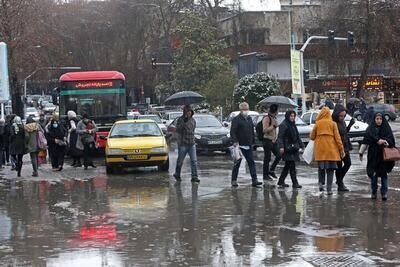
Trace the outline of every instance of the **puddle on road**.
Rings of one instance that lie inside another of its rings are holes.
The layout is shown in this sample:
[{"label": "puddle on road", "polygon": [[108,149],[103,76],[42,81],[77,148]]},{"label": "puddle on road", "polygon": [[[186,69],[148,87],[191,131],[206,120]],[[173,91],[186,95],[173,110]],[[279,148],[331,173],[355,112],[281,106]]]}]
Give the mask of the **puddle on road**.
[{"label": "puddle on road", "polygon": [[273,265],[290,266],[349,261],[365,263],[369,259],[376,263],[384,262],[399,263],[399,250],[398,246],[400,237],[399,208],[389,205],[373,204],[365,199],[360,200],[357,194],[341,195],[326,199],[322,199],[305,190],[295,191],[262,190],[245,187],[238,189],[223,189],[210,195],[210,185],[171,184],[167,174],[143,173],[135,175],[141,179],[120,175],[109,178],[101,175],[93,178],[77,179],[64,179],[60,181],[0,180],[0,261],[2,265],[15,266],[139,266],[143,265],[158,266],[248,266]]}]

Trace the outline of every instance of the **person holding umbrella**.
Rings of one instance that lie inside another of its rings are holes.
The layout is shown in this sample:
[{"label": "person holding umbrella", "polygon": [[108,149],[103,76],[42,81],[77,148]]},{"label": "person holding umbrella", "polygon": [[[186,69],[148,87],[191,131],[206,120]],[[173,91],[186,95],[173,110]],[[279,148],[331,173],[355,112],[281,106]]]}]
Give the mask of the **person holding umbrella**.
[{"label": "person holding umbrella", "polygon": [[[268,115],[264,117],[262,121],[263,131],[264,136],[263,137],[264,160],[263,165],[263,179],[268,181],[274,180],[270,177],[276,178],[275,169],[279,162],[281,158],[280,156],[279,149],[277,141],[277,134],[278,122],[276,117],[278,110],[278,105],[272,104],[269,108]],[[271,159],[271,153],[273,153],[275,157],[274,161],[270,168],[269,164]]]},{"label": "person holding umbrella", "polygon": [[183,110],[183,114],[177,121],[176,127],[176,131],[178,134],[178,157],[176,165],[175,173],[173,175],[177,182],[181,182],[181,171],[184,160],[188,153],[191,161],[191,173],[192,177],[191,181],[195,183],[199,183],[200,181],[198,177],[197,166],[197,159],[195,139],[194,134],[196,126],[196,122],[193,117],[194,112],[189,105],[185,105]]},{"label": "person holding umbrella", "polygon": [[[254,129],[254,125],[252,120],[250,116],[248,116],[249,107],[248,103],[244,102],[239,105],[240,114],[233,119],[232,122],[230,134],[233,141],[235,147],[239,147],[248,164],[252,180],[252,186],[255,187],[262,185],[262,182],[258,182],[255,163],[253,156],[253,145],[255,140]],[[238,187],[237,179],[240,166],[242,159],[238,159],[234,164],[232,172],[232,178],[231,183],[233,187]]]}]

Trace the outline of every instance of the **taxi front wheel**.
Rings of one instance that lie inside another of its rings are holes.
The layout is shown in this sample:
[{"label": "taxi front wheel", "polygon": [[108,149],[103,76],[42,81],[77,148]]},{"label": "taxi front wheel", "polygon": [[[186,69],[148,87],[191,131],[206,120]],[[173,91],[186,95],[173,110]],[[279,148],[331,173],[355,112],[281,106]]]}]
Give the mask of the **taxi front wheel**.
[{"label": "taxi front wheel", "polygon": [[107,164],[106,168],[106,172],[107,174],[111,174],[114,173],[114,168],[112,166],[108,166]]},{"label": "taxi front wheel", "polygon": [[165,162],[157,168],[159,168],[159,171],[168,171],[169,169],[169,157],[166,162]]}]

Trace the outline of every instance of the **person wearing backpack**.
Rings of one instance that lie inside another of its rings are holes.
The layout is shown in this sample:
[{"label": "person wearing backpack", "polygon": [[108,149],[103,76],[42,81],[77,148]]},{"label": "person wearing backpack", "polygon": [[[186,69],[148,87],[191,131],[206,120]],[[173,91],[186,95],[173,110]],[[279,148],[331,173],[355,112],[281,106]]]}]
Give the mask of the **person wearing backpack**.
[{"label": "person wearing backpack", "polygon": [[32,116],[29,116],[26,121],[25,127],[25,144],[26,152],[29,153],[33,170],[32,176],[34,177],[38,177],[38,154],[39,150],[38,143],[38,133],[39,131],[43,131],[38,123],[36,123]]},{"label": "person wearing backpack", "polygon": [[[276,116],[278,111],[278,107],[276,104],[272,104],[269,109],[268,115],[263,118],[262,123],[262,131],[263,135],[262,137],[264,153],[263,172],[263,179],[265,180],[272,181],[272,178],[277,178],[275,173],[275,169],[279,162],[280,162],[281,158],[279,151],[279,147],[277,141],[277,134],[278,122]],[[271,153],[273,153],[275,157],[274,161],[270,168],[269,164],[271,160]]]}]

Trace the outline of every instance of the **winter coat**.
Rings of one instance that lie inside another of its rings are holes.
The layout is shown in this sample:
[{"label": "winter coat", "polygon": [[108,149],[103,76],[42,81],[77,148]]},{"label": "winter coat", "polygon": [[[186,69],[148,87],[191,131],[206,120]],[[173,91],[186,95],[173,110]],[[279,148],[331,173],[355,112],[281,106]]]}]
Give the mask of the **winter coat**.
[{"label": "winter coat", "polygon": [[56,139],[64,141],[66,140],[66,135],[65,130],[62,126],[58,120],[58,127],[55,128],[53,125],[53,121],[51,121],[47,126],[47,141],[49,149],[60,148],[64,148],[64,147],[57,145],[55,141]]},{"label": "winter coat", "polygon": [[38,152],[38,143],[37,145],[38,132],[42,130],[39,124],[35,122],[33,123],[29,123],[25,125],[25,143],[26,151],[27,153],[31,153]]},{"label": "winter coat", "polygon": [[374,119],[370,126],[367,128],[366,133],[364,137],[363,144],[369,145],[368,146],[367,174],[370,178],[376,175],[381,176],[385,175],[390,172],[391,172],[395,164],[393,161],[389,162],[385,162],[383,159],[383,153],[384,145],[378,145],[377,142],[381,139],[385,140],[389,143],[389,147],[395,147],[395,139],[391,128],[388,122],[383,118],[383,122],[381,126],[377,126]]},{"label": "winter coat", "polygon": [[268,114],[268,115],[263,118],[262,123],[263,127],[263,131],[264,135],[263,134],[264,139],[266,139],[270,140],[274,142],[277,140],[277,127],[279,126],[276,116]]},{"label": "winter coat", "polygon": [[194,118],[193,117],[189,118],[184,117],[186,116],[182,116],[177,119],[176,130],[179,136],[178,137],[178,144],[181,145],[193,145],[195,144],[195,140],[194,133],[195,135],[196,122]]},{"label": "winter coat", "polygon": [[10,127],[9,146],[11,156],[12,155],[26,154],[25,147],[25,133],[24,129],[22,125],[20,125],[19,128],[18,132],[15,131],[14,127]]},{"label": "winter coat", "polygon": [[328,107],[324,107],[320,112],[316,119],[315,125],[310,135],[310,139],[315,141],[314,146],[314,155],[315,161],[341,161],[341,154],[344,150],[343,144],[341,139],[337,125],[332,119],[330,111]]},{"label": "winter coat", "polygon": [[355,122],[353,118],[347,127],[346,124],[344,120],[343,121],[339,121],[339,114],[344,111],[346,111],[346,109],[343,105],[337,104],[333,112],[332,117],[333,121],[337,124],[339,132],[344,148],[345,153],[349,153],[352,149],[352,145],[348,136],[348,133]]},{"label": "winter coat", "polygon": [[254,125],[252,120],[250,116],[245,117],[241,114],[238,114],[232,121],[230,133],[232,141],[235,143],[239,143],[240,146],[251,146],[254,144],[255,138],[254,129]]},{"label": "winter coat", "polygon": [[77,126],[79,122],[77,118],[73,118],[69,120],[68,131],[68,138],[67,138],[69,146],[69,155],[73,157],[77,157],[82,155],[82,150],[80,149],[78,149],[77,144],[79,137],[77,131]]},{"label": "winter coat", "polygon": [[[300,161],[299,150],[305,147],[299,135],[297,127],[295,123],[290,121],[289,118],[293,111],[288,111],[285,116],[285,120],[280,124],[279,129],[278,140],[278,144],[280,149],[284,149],[284,153],[282,159],[285,161]],[[290,149],[291,146],[296,147],[295,151]]]},{"label": "winter coat", "polygon": [[6,133],[5,124],[4,126],[0,126],[0,151],[3,151],[5,149],[6,145],[7,142],[8,144],[8,140],[6,143],[6,139],[8,139],[8,135]]},{"label": "winter coat", "polygon": [[[94,121],[89,120],[89,121],[86,125],[82,119],[77,125],[77,127],[76,131],[78,135],[77,143],[76,144],[76,148],[83,151],[84,149],[84,145],[82,139],[85,138],[85,135],[92,135],[94,140],[95,140],[95,133],[96,133],[98,129]],[[92,134],[87,133],[86,130],[90,130],[88,128],[89,123],[90,124],[93,132]]]}]

